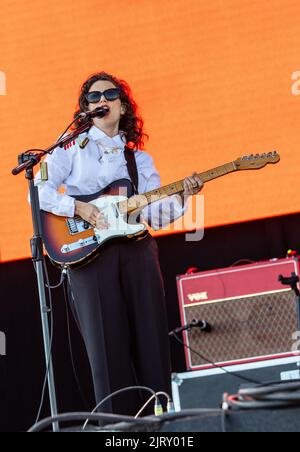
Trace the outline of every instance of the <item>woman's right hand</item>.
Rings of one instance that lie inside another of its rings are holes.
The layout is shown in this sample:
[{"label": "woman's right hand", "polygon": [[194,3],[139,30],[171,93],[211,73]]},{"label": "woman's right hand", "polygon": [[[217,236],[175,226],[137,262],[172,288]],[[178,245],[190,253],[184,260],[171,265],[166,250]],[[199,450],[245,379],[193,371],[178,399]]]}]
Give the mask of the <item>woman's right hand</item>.
[{"label": "woman's right hand", "polygon": [[109,226],[107,222],[103,213],[97,207],[92,204],[83,202],[76,200],[75,203],[75,215],[78,215],[94,227],[97,227],[97,229],[107,229]]}]

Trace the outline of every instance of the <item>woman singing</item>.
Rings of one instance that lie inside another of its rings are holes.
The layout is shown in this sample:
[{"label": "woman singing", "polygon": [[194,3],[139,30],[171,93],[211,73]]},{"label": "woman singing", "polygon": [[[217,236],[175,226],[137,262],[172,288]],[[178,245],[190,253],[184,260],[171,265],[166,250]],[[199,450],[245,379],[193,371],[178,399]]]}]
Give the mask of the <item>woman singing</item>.
[{"label": "woman singing", "polygon": [[[69,270],[68,274],[72,297],[72,308],[84,340],[92,372],[96,403],[120,388],[137,385],[147,386],[156,391],[170,392],[170,382],[171,378],[168,333],[163,282],[159,265],[157,244],[152,235],[148,234],[139,240],[126,240],[112,243],[104,248],[98,257],[82,268]],[[97,229],[110,227],[104,215],[92,204],[76,201],[73,196],[93,194],[103,189],[110,183],[123,178],[130,179],[125,153],[132,153],[138,177],[137,191],[141,194],[160,187],[160,177],[149,154],[142,150],[144,142],[143,122],[137,113],[137,107],[127,83],[105,72],[100,72],[90,77],[82,86],[79,98],[79,107],[75,114],[90,111],[100,107],[106,107],[107,111],[103,118],[82,119],[80,123],[90,120],[90,129],[79,136],[75,143],[66,149],[57,148],[46,160],[48,164],[48,180],[39,186],[40,205],[42,209],[57,215],[72,217],[77,214]],[[183,215],[185,208],[183,199],[200,191],[203,184],[195,174],[185,179],[183,196],[175,195],[151,205],[151,209],[144,209],[141,215],[155,229],[162,227]],[[132,415],[137,413],[149,395],[131,391],[114,397],[101,406],[101,411]],[[66,191],[62,194],[57,191],[62,184]]]}]

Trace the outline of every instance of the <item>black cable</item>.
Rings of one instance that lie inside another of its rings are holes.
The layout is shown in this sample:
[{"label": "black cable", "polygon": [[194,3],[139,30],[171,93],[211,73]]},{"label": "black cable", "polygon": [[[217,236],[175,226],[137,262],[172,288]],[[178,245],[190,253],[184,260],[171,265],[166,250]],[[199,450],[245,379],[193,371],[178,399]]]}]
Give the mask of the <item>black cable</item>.
[{"label": "black cable", "polygon": [[154,417],[140,418],[136,419],[132,416],[118,415],[107,413],[94,413],[94,414],[82,412],[75,413],[66,413],[58,415],[53,417],[49,417],[41,421],[37,424],[31,427],[28,431],[28,433],[33,433],[42,431],[54,423],[59,422],[65,422],[76,421],[81,422],[85,419],[98,421],[119,422],[128,422],[134,424],[139,424],[144,425],[151,424],[158,421],[158,418]]},{"label": "black cable", "polygon": [[[54,417],[48,417],[32,427],[27,431],[30,433],[38,432],[42,431],[54,423],[59,422],[81,421],[85,419],[98,421],[119,422],[130,424],[131,427],[135,425],[140,427],[143,426],[147,427],[147,431],[152,425],[162,424],[169,421],[202,416],[211,414],[220,415],[222,411],[219,409],[189,409],[174,413],[166,413],[160,416],[149,416],[137,419],[131,416],[119,415],[107,413],[99,413],[95,414],[78,412],[76,413],[66,413],[58,415]],[[126,431],[126,425],[122,425],[122,431]]]},{"label": "black cable", "polygon": [[86,411],[87,410],[89,409],[87,400],[83,392],[81,387],[76,369],[74,357],[72,344],[70,327],[70,323],[69,308],[67,291],[65,285],[64,281],[63,283],[63,287],[65,306],[66,314],[67,328],[68,340],[70,356],[73,372],[73,373],[76,383],[81,399],[82,402],[85,407]]},{"label": "black cable", "polygon": [[239,393],[244,396],[260,396],[267,395],[278,392],[283,391],[293,391],[300,390],[300,380],[295,380],[291,382],[282,381],[278,382],[271,382],[254,387],[240,389]]},{"label": "black cable", "polygon": [[[73,301],[72,303],[75,304],[75,298],[72,291],[72,287],[71,284],[69,271],[67,271],[68,287],[69,291],[68,292],[70,295]],[[73,315],[74,320],[77,326],[79,332],[81,332],[81,328],[79,324],[79,322],[76,315]],[[69,296],[68,299],[70,300]]]},{"label": "black cable", "polygon": [[61,277],[59,283],[55,285],[52,286],[48,284],[45,284],[45,285],[47,288],[52,290],[55,289],[59,288],[63,284],[67,270],[66,268],[63,268],[61,273]]},{"label": "black cable", "polygon": [[[49,357],[46,369],[42,392],[41,399],[36,419],[35,424],[37,423],[40,416],[44,400],[47,382],[50,367],[50,363],[52,354],[53,336],[53,307],[51,290],[63,286],[65,304],[66,308],[67,327],[68,335],[69,348],[71,360],[72,367],[76,384],[78,388],[81,399],[86,409],[88,409],[88,404],[86,399],[81,388],[74,361],[70,330],[70,326],[69,317],[67,296],[65,287],[64,283],[66,271],[63,270],[61,274],[61,279],[59,284],[52,286],[50,285],[48,272],[45,260],[43,264],[46,278],[46,282],[45,286],[47,287],[49,295],[49,302],[51,314],[51,322],[50,345],[50,350]],[[33,264],[34,268],[36,272],[36,269],[34,263]]]},{"label": "black cable", "polygon": [[[162,427],[165,423],[169,423],[173,421],[185,420],[187,425],[190,421],[196,419],[200,417],[212,415],[219,416],[223,413],[221,409],[197,408],[193,409],[184,409],[179,412],[169,413],[164,413],[158,417],[154,418],[153,422],[152,427]],[[132,431],[132,425],[130,424],[128,425],[120,425],[117,431],[120,431],[124,433]],[[151,425],[147,423],[145,426],[147,432],[149,432]],[[136,426],[135,432],[140,431],[140,426]],[[147,420],[152,417],[150,417],[139,418]],[[119,426],[115,424],[114,429]],[[143,426],[143,424],[140,425]]]},{"label": "black cable", "polygon": [[66,291],[65,285],[64,284],[65,280],[65,276],[67,272],[67,269],[62,269],[60,282],[56,285],[50,286],[48,277],[46,287],[51,290],[58,288],[63,285],[64,301],[65,301],[66,317],[67,326],[68,342],[71,362],[73,373],[76,383],[80,396],[81,400],[83,404],[87,410],[89,409],[87,400],[84,395],[81,387],[76,369],[74,358],[72,343],[71,338],[70,325],[70,321],[68,307],[68,297]]},{"label": "black cable", "polygon": [[233,408],[237,408],[250,410],[257,409],[265,409],[284,408],[292,405],[288,403],[283,401],[264,401],[246,400],[240,399],[242,400],[235,399],[231,396],[228,401],[229,405],[229,407]]},{"label": "black cable", "polygon": [[[168,421],[176,420],[187,417],[196,417],[201,415],[214,414],[218,415],[222,412],[220,408],[191,408],[189,409],[184,409],[180,411],[176,412],[169,413],[165,413],[161,415],[157,418],[155,418],[155,420]],[[150,417],[148,416],[146,417],[140,419],[147,419]]]},{"label": "black cable", "polygon": [[237,395],[230,396],[227,395],[226,400],[227,405],[232,408],[247,409],[264,409],[283,408],[300,406],[300,382],[299,380],[291,382],[276,382],[275,384],[269,383],[268,384],[255,387],[240,389]]},{"label": "black cable", "polygon": [[[95,413],[98,408],[104,403],[108,400],[117,395],[121,393],[133,390],[144,390],[149,392],[154,396],[156,401],[158,401],[158,396],[157,396],[155,391],[148,387],[144,386],[137,385],[135,386],[131,386],[123,388],[120,389],[110,394],[100,401],[94,408],[91,413],[91,414]],[[87,418],[83,426],[83,430],[85,429],[88,423],[89,419]]]},{"label": "black cable", "polygon": [[[64,131],[59,137],[56,141],[57,141],[57,142],[61,140],[61,139],[67,132],[72,126],[74,124],[80,119],[80,115],[77,115],[67,127]],[[51,154],[53,152],[52,150]]]},{"label": "black cable", "polygon": [[[67,301],[68,306],[75,303],[75,299],[72,290],[69,272],[67,270],[67,290],[65,287],[64,290],[66,289],[66,297],[68,301],[69,299],[69,305]],[[75,364],[73,368],[74,372],[74,376],[77,381],[78,379],[78,388],[83,398],[84,404],[88,406],[86,399],[81,390],[81,388],[77,374]],[[80,333],[81,329],[77,317],[74,313],[73,318],[74,320],[78,330]],[[70,353],[72,349],[71,340],[71,336],[70,338]],[[72,366],[73,364],[73,359],[72,361]],[[72,298],[73,302],[71,300]]]},{"label": "black cable", "polygon": [[[144,419],[146,420],[152,418],[153,422],[152,426],[157,427],[162,427],[166,423],[174,421],[185,420],[187,425],[190,420],[204,416],[210,416],[215,415],[216,417],[222,415],[222,410],[219,408],[189,408],[177,412],[169,413],[165,413],[155,418],[149,416],[139,419]],[[132,425],[120,425],[118,431],[122,431],[124,433],[128,432],[132,430]],[[150,430],[151,424],[149,426],[148,422],[145,426],[147,428],[147,432]],[[138,425],[136,431],[140,431],[142,430],[137,430],[139,426]]]},{"label": "black cable", "polygon": [[56,141],[57,142],[61,140],[61,139],[72,126],[78,119],[79,118],[76,118],[72,120],[72,121],[67,127],[64,131],[62,134],[61,132],[61,134]]},{"label": "black cable", "polygon": [[222,366],[218,365],[219,364],[214,363],[188,345],[183,342],[174,331],[172,335],[181,345],[182,345],[196,354],[202,359],[213,366],[214,368],[219,369],[220,369],[225,373],[229,375],[235,376],[237,378],[241,380],[246,381],[249,383],[257,384],[261,384],[261,382],[256,381],[252,379],[242,376],[233,372],[229,371]]}]

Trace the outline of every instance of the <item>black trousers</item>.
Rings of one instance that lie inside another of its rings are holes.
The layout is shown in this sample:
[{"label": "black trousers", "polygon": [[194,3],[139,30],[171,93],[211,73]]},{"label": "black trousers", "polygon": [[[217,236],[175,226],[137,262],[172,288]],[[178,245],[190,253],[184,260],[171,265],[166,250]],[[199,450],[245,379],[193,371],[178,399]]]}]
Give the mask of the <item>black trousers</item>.
[{"label": "black trousers", "polygon": [[[98,403],[109,394],[121,388],[136,385],[148,386],[155,391],[167,391],[170,395],[171,379],[169,345],[164,291],[158,256],[158,248],[155,240],[150,234],[143,239],[136,241],[125,241],[109,244],[96,259],[81,269],[69,270],[69,279],[72,295],[72,308],[85,343],[92,372],[96,402]],[[98,411],[132,415],[136,414],[151,394],[140,392],[135,390],[114,397],[102,406]]]}]

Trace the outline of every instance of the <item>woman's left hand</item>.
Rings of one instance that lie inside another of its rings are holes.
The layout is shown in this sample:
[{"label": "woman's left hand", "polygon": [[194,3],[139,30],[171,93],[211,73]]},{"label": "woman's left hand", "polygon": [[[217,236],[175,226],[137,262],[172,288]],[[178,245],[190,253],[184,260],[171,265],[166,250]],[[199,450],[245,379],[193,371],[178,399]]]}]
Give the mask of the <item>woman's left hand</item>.
[{"label": "woman's left hand", "polygon": [[195,171],[190,177],[185,178],[184,183],[184,190],[183,195],[186,196],[194,195],[200,192],[203,188],[204,184]]}]

